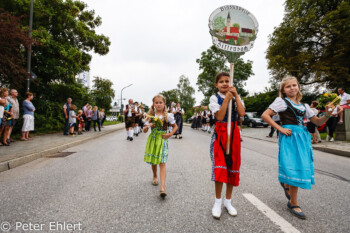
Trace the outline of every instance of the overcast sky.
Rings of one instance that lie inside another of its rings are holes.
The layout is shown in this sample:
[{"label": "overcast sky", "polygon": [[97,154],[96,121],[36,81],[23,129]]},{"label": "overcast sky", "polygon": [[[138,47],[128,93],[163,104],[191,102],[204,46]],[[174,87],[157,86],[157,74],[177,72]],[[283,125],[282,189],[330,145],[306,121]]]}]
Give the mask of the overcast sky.
[{"label": "overcast sky", "polygon": [[152,97],[161,91],[175,89],[181,75],[187,76],[196,91],[195,97],[198,104],[203,98],[196,85],[197,77],[200,72],[196,59],[200,57],[201,53],[209,48],[213,44],[209,33],[208,20],[211,13],[217,8],[224,5],[238,5],[250,11],[256,18],[259,24],[259,32],[253,48],[243,56],[243,60],[252,60],[254,76],[249,78],[246,88],[250,94],[262,91],[268,86],[269,74],[265,57],[265,52],[268,46],[268,37],[281,22],[284,14],[284,1],[274,0],[257,1],[253,0],[239,0],[233,1],[211,0],[138,0],[131,1],[112,0],[82,0],[102,18],[102,25],[96,30],[100,34],[104,34],[110,38],[111,44],[109,53],[105,56],[93,55],[90,67],[90,77],[97,76],[110,79],[113,83],[116,94],[116,100],[120,100],[121,89],[130,84],[134,84],[123,91],[123,98],[136,100],[151,105]]}]

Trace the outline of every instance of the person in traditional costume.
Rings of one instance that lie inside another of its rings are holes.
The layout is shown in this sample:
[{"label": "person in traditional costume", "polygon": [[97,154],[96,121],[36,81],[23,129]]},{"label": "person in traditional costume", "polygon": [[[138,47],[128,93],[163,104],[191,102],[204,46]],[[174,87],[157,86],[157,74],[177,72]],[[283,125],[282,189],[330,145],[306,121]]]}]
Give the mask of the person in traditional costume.
[{"label": "person in traditional costume", "polygon": [[192,122],[191,127],[192,129],[196,129],[196,123],[197,125],[196,121],[197,117],[197,113],[193,113],[195,114],[190,118],[192,118]]},{"label": "person in traditional costume", "polygon": [[134,103],[135,107],[135,112],[136,110],[135,118],[134,133],[135,137],[136,135],[137,137],[140,132],[140,126],[139,124],[141,119],[141,115],[142,113],[140,107],[139,109],[139,105],[138,102],[136,102]]},{"label": "person in traditional costume", "polygon": [[174,135],[175,135],[175,139],[176,138],[182,139],[182,135],[183,121],[184,110],[181,107],[179,101],[174,107],[172,111],[172,112],[174,115],[178,129]]},{"label": "person in traditional costume", "polygon": [[[212,181],[215,181],[215,190],[216,196],[214,205],[212,209],[212,213],[213,217],[219,219],[222,211],[221,209],[222,201],[221,195],[223,183],[226,183],[226,195],[224,201],[224,205],[230,215],[234,216],[238,215],[236,209],[232,206],[231,201],[233,186],[239,186],[239,181],[241,158],[240,154],[241,150],[240,132],[237,126],[237,112],[240,117],[245,115],[245,111],[239,96],[235,87],[229,85],[229,74],[225,72],[219,72],[215,79],[215,86],[219,91],[217,94],[210,97],[210,102],[209,107],[216,118],[216,127],[211,139],[210,152],[212,163]],[[231,129],[231,137],[227,139],[227,132],[228,108],[230,100],[232,100]],[[226,155],[227,140],[230,140],[230,153]]]},{"label": "person in traditional costume", "polygon": [[[160,170],[160,195],[163,199],[167,194],[165,190],[166,170],[166,164],[168,156],[168,139],[176,132],[178,128],[175,121],[173,113],[168,113],[165,105],[166,101],[164,96],[158,93],[153,99],[153,104],[150,109],[147,115],[144,128],[145,134],[148,130],[148,127],[152,129],[151,133],[148,138],[145,150],[144,161],[147,163],[152,165],[153,179],[152,184],[156,186],[158,184],[157,168],[159,164]],[[167,133],[167,128],[168,122],[173,128],[172,133]]]},{"label": "person in traditional costume", "polygon": [[[300,85],[296,78],[292,76],[287,76],[281,81],[279,95],[275,100],[263,114],[262,117],[265,121],[280,132],[278,141],[279,147],[278,162],[279,166],[278,177],[280,183],[288,200],[287,207],[295,216],[302,219],[306,219],[306,215],[304,214],[299,206],[297,195],[299,188],[307,189],[311,189],[311,185],[315,185],[314,176],[314,158],[312,148],[310,135],[303,123],[303,118],[309,119],[314,125],[322,125],[331,117],[334,109],[332,105],[326,106],[326,114],[319,119],[308,105],[301,102],[302,96],[300,89]],[[275,113],[279,113],[281,125],[279,125],[271,118]]]},{"label": "person in traditional costume", "polygon": [[209,111],[210,122],[208,123],[210,123],[210,127],[208,131],[209,134],[211,134],[212,129],[216,128],[215,127],[216,117],[215,119],[215,114],[212,113],[212,111]]},{"label": "person in traditional costume", "polygon": [[127,140],[128,140],[132,141],[133,139],[134,131],[135,117],[137,113],[135,106],[132,99],[129,99],[129,104],[125,106],[123,113],[125,117],[125,125],[127,136]]},{"label": "person in traditional costume", "polygon": [[206,132],[209,131],[209,120],[210,122],[209,114],[209,110],[208,112],[207,107],[204,107],[204,109],[202,113],[201,112],[202,122],[202,131]]},{"label": "person in traditional costume", "polygon": [[201,112],[199,111],[197,112],[196,125],[196,129],[199,130],[202,126],[202,121]]}]

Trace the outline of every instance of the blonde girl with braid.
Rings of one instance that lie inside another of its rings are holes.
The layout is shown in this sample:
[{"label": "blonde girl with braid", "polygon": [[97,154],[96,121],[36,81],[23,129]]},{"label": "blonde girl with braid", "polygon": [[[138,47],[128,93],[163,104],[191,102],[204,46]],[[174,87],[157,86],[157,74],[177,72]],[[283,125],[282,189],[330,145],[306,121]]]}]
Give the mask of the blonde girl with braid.
[{"label": "blonde girl with braid", "polygon": [[[160,195],[163,199],[167,194],[165,191],[166,169],[166,164],[168,156],[168,139],[176,132],[178,128],[175,121],[173,114],[167,112],[165,96],[159,94],[152,98],[153,103],[147,115],[143,131],[146,133],[150,127],[152,131],[147,140],[144,159],[145,162],[152,165],[153,178],[152,185],[158,186],[158,178],[157,174],[158,164],[160,168]],[[169,133],[167,133],[167,128],[168,122],[174,129]]]}]

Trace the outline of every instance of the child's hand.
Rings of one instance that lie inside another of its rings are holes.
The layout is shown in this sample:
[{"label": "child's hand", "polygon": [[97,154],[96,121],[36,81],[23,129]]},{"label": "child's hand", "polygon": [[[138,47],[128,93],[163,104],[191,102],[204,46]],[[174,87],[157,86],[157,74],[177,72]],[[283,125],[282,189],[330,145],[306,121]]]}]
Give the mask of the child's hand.
[{"label": "child's hand", "polygon": [[279,130],[279,132],[287,136],[290,136],[292,133],[291,129],[283,128]]},{"label": "child's hand", "polygon": [[149,127],[153,129],[155,126],[155,125],[151,123],[150,122]]},{"label": "child's hand", "polygon": [[238,95],[236,88],[232,86],[230,86],[228,91],[232,93],[233,97],[234,96]]},{"label": "child's hand", "polygon": [[172,135],[169,133],[164,134],[162,135],[162,139],[167,139],[171,137]]}]

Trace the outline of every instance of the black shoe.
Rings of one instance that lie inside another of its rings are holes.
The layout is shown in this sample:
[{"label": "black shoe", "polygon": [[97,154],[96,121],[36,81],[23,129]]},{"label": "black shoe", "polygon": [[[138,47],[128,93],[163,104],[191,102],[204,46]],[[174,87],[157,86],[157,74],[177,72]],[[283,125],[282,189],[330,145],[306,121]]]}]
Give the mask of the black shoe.
[{"label": "black shoe", "polygon": [[138,136],[138,133],[136,133],[135,136]]},{"label": "black shoe", "polygon": [[293,206],[289,203],[291,202],[288,202],[287,206],[291,212],[293,214],[297,217],[301,219],[305,219],[304,220],[306,219],[306,215],[302,212],[298,212],[293,209],[297,208],[302,209],[298,206]]},{"label": "black shoe", "polygon": [[130,137],[128,135],[127,140],[130,140]]},{"label": "black shoe", "polygon": [[70,135],[67,133],[62,134],[65,136],[66,136]]},{"label": "black shoe", "polygon": [[130,137],[130,141],[133,141],[133,137]]}]

